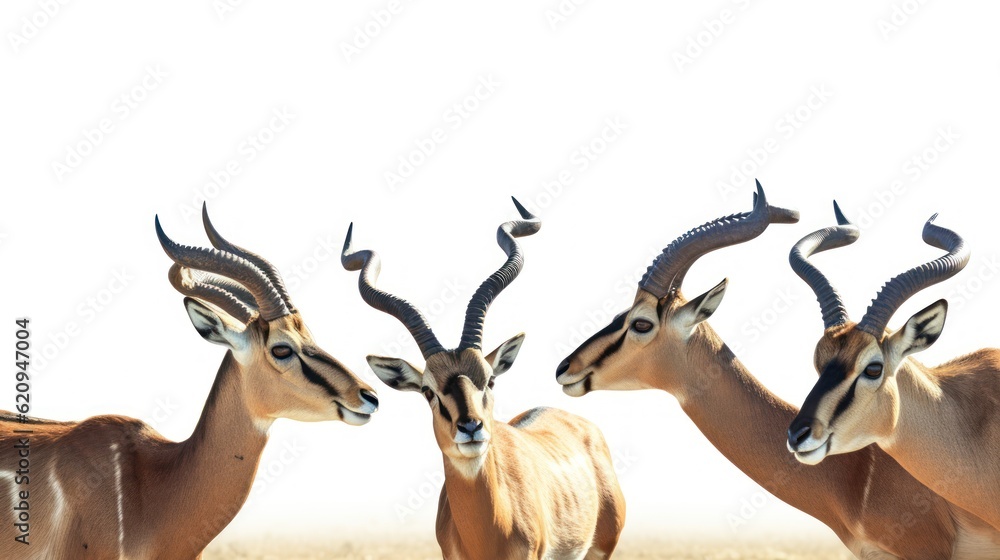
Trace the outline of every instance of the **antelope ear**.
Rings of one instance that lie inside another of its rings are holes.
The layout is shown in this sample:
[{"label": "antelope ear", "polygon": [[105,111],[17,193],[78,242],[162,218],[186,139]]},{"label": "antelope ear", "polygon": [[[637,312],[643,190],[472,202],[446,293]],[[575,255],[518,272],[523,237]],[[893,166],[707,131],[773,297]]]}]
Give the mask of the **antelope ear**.
[{"label": "antelope ear", "polygon": [[947,300],[941,299],[913,315],[900,330],[890,335],[889,344],[891,351],[902,358],[930,347],[939,338],[944,326],[947,313]]},{"label": "antelope ear", "polygon": [[724,279],[718,284],[703,294],[686,303],[680,308],[675,316],[683,325],[690,328],[707,319],[713,314],[721,303],[728,284],[728,279]]},{"label": "antelope ear", "polygon": [[210,342],[228,347],[238,359],[250,350],[249,336],[245,325],[225,312],[208,306],[192,297],[184,297],[184,304],[192,324],[201,336]]},{"label": "antelope ear", "polygon": [[369,355],[366,360],[378,378],[391,388],[403,391],[411,391],[420,392],[423,386],[422,377],[424,372],[403,359]]},{"label": "antelope ear", "polygon": [[490,364],[493,370],[493,376],[498,376],[509,370],[512,366],[515,359],[518,354],[525,337],[525,333],[520,333],[503,343],[487,356],[485,357],[486,361]]}]

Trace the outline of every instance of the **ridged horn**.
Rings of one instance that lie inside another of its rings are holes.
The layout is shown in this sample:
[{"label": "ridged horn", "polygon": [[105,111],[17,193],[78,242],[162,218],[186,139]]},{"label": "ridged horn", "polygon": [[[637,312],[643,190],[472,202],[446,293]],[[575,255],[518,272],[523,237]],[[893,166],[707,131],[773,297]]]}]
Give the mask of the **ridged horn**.
[{"label": "ridged horn", "polygon": [[838,225],[818,230],[804,237],[794,245],[789,255],[789,261],[792,269],[813,291],[820,305],[825,329],[846,323],[850,320],[842,298],[823,273],[807,260],[814,254],[854,243],[860,236],[860,230],[844,216],[836,201],[834,201],[834,211]]},{"label": "ridged horn", "polygon": [[361,270],[359,277],[359,290],[363,299],[372,307],[395,317],[404,324],[413,337],[425,359],[444,350],[432,330],[426,319],[418,309],[409,302],[379,289],[375,285],[381,269],[381,262],[378,254],[370,250],[352,250],[353,222],[349,227],[345,240],[341,257],[342,266],[349,271]]},{"label": "ridged horn", "polygon": [[497,228],[497,242],[508,257],[505,263],[482,283],[471,298],[467,308],[459,349],[481,349],[485,316],[493,300],[519,275],[524,263],[523,253],[515,238],[531,235],[539,231],[541,226],[541,221],[524,208],[515,198],[511,197],[522,219],[505,222]]},{"label": "ridged horn", "polygon": [[232,243],[225,239],[214,226],[210,220],[207,208],[207,202],[204,202],[202,211],[203,223],[207,236],[214,247],[244,258],[262,270],[282,299],[291,313],[296,311],[282,278],[276,267],[260,255]]},{"label": "ridged horn", "polygon": [[688,231],[668,245],[649,267],[639,283],[640,288],[660,298],[667,296],[673,290],[679,289],[688,270],[697,259],[714,250],[748,241],[758,236],[772,223],[797,223],[800,214],[793,210],[768,205],[761,183],[757,180],[752,211],[718,218]]},{"label": "ridged horn", "polygon": [[222,250],[182,245],[173,241],[164,233],[157,216],[155,220],[155,227],[158,239],[166,254],[176,263],[185,267],[214,273],[237,282],[249,291],[257,305],[261,318],[268,321],[284,316],[290,313],[282,298],[263,271],[247,259]]},{"label": "ridged horn", "polygon": [[257,311],[233,294],[222,287],[195,279],[192,270],[177,263],[173,263],[169,270],[168,277],[171,284],[181,294],[203,300],[215,305],[244,324],[248,324],[257,317]]},{"label": "ridged horn", "polygon": [[933,224],[938,214],[934,214],[924,225],[922,236],[924,242],[948,253],[944,255],[896,276],[883,286],[867,310],[865,315],[858,325],[858,329],[881,339],[889,320],[895,312],[907,299],[924,289],[952,277],[966,266],[971,256],[971,252],[961,237],[953,231]]}]

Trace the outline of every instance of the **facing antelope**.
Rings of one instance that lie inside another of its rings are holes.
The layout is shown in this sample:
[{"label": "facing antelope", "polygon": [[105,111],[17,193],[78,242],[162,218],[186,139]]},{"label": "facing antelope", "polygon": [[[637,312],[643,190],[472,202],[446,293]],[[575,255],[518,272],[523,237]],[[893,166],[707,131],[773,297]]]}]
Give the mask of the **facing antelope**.
[{"label": "facing antelope", "polygon": [[859,230],[837,210],[838,226],[818,231],[796,243],[789,258],[793,267],[817,295],[823,314],[824,332],[815,349],[814,366],[821,376],[788,429],[788,447],[802,463],[817,464],[832,455],[850,452],[876,442],[908,471],[938,494],[1000,529],[1000,408],[1000,349],[982,349],[935,367],[923,365],[910,356],[934,344],[944,328],[947,304],[941,299],[913,315],[897,332],[887,332],[887,323],[898,308],[919,291],[953,276],[966,265],[971,254],[959,234],[934,224],[935,214],[924,224],[923,241],[948,254],[896,276],[884,285],[859,323],[850,322],[841,298],[826,278],[807,259],[814,253],[855,242]]},{"label": "facing antelope", "polygon": [[423,370],[399,358],[369,356],[367,360],[378,377],[395,390],[421,392],[432,409],[434,433],[443,455],[445,483],[440,496],[436,536],[446,559],[594,559],[611,557],[624,523],[625,507],[607,446],[599,429],[584,419],[556,409],[536,408],[523,413],[507,424],[493,420],[493,380],[510,369],[525,337],[522,332],[484,357],[481,349],[484,319],[492,300],[515,279],[523,266],[523,255],[515,238],[538,232],[541,222],[514,200],[523,220],[505,222],[498,229],[497,238],[508,257],[504,265],[481,285],[470,300],[459,348],[448,351],[441,346],[423,315],[412,304],[374,287],[380,270],[380,258],[372,250],[352,251],[352,226],[348,231],[341,260],[346,270],[360,270],[359,287],[363,299],[370,305],[403,321],[427,362]]},{"label": "facing antelope", "polygon": [[169,442],[142,421],[120,416],[96,416],[80,422],[58,422],[33,419],[22,425],[5,412],[0,437],[0,465],[14,465],[14,430],[29,429],[32,521],[29,547],[14,542],[11,524],[4,523],[1,558],[146,559],[199,559],[204,548],[233,518],[247,499],[271,423],[278,417],[307,421],[341,420],[354,425],[365,424],[378,407],[375,393],[348,369],[317,346],[288,295],[276,269],[261,257],[228,242],[214,229],[203,208],[204,226],[215,249],[179,245],[167,238],[156,219],[156,230],[162,247],[174,262],[169,272],[170,283],[185,296],[184,303],[194,327],[203,338],[228,349],[195,430],[185,442]]},{"label": "facing antelope", "polygon": [[661,389],[675,396],[683,409],[709,441],[739,469],[778,498],[828,525],[858,558],[885,558],[930,559],[974,557],[979,541],[965,532],[973,527],[993,533],[979,521],[953,507],[919,483],[877,447],[835,458],[817,468],[805,468],[786,453],[783,431],[797,410],[777,397],[750,374],[706,321],[720,305],[728,281],[689,301],[681,293],[683,277],[698,258],[711,251],[751,240],[762,233],[771,223],[795,223],[798,213],[768,205],[759,183],[752,212],[720,218],[687,232],[668,246],[654,262],[639,285],[633,305],[573,352],[557,369],[557,380],[568,395],[581,396],[593,390]]}]

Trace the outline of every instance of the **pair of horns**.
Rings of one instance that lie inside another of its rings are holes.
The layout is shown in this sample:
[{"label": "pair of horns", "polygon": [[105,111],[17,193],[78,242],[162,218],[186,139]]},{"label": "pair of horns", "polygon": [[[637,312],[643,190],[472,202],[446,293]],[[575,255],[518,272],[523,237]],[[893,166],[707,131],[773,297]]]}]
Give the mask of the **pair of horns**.
[{"label": "pair of horns", "polygon": [[[511,197],[522,219],[505,222],[497,229],[497,242],[508,257],[505,263],[481,284],[468,304],[459,350],[466,349],[481,350],[484,323],[486,314],[492,302],[520,273],[524,260],[522,250],[515,239],[536,233],[541,228],[541,221],[525,209],[517,200]],[[361,270],[359,278],[359,288],[362,298],[371,306],[395,317],[405,325],[417,343],[420,350],[425,359],[444,350],[423,314],[409,302],[379,289],[375,285],[382,265],[378,254],[370,250],[353,250],[352,245],[353,224],[351,224],[346,237],[341,258],[342,265],[349,271]]]},{"label": "pair of horns", "polygon": [[221,236],[210,221],[205,203],[202,210],[204,228],[214,249],[177,244],[165,234],[157,216],[155,220],[156,232],[161,245],[166,253],[174,262],[169,272],[170,283],[182,294],[202,299],[219,307],[245,324],[260,316],[266,322],[295,312],[285,285],[276,268],[264,258],[250,251],[231,243]]},{"label": "pair of horns", "polygon": [[[922,236],[924,242],[936,248],[946,251],[945,255],[895,276],[881,288],[856,327],[880,340],[891,317],[905,301],[923,289],[952,277],[964,268],[970,259],[971,253],[958,233],[934,224],[937,214],[933,214],[924,225]],[[801,239],[792,249],[789,258],[792,270],[810,286],[820,303],[825,329],[845,324],[850,320],[842,299],[822,272],[807,260],[813,254],[854,243],[860,235],[859,229],[845,218],[838,205],[834,201],[834,209],[838,225],[819,230]]]},{"label": "pair of horns", "polygon": [[799,212],[769,205],[759,181],[757,181],[752,211],[721,217],[688,231],[667,246],[647,270],[639,283],[640,288],[658,297],[662,298],[679,289],[688,270],[697,259],[712,251],[751,240],[760,235],[772,223],[796,223],[799,219]]}]

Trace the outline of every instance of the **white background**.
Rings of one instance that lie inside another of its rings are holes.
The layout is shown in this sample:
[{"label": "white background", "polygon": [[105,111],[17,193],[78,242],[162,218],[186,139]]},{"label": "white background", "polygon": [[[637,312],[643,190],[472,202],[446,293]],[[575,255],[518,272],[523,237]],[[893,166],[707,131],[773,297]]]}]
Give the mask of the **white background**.
[{"label": "white background", "polygon": [[[889,1],[816,4],[789,1],[685,3],[541,2],[401,2],[387,19],[388,3],[243,3],[226,12],[219,1],[70,3],[44,16],[45,1],[4,1],[0,55],[0,257],[4,268],[0,317],[31,316],[37,352],[52,356],[36,370],[34,413],[67,420],[112,412],[141,418],[172,439],[184,439],[192,431],[224,351],[199,339],[165,277],[169,264],[154,238],[153,214],[180,243],[208,243],[191,211],[205,196],[222,233],[275,261],[290,282],[295,301],[323,347],[366,376],[365,353],[397,353],[420,364],[418,351],[398,322],[365,306],[356,291],[357,274],[344,272],[334,254],[351,220],[358,245],[377,249],[383,257],[382,286],[425,307],[443,343],[456,344],[468,295],[504,258],[494,239],[497,224],[516,215],[508,197],[515,195],[545,220],[541,233],[523,241],[528,261],[522,275],[496,302],[488,316],[485,346],[491,348],[523,329],[529,335],[513,370],[496,384],[503,418],[542,403],[567,409],[599,422],[620,462],[629,508],[628,534],[686,535],[695,530],[730,539],[790,530],[834,538],[820,523],[768,497],[706,442],[668,394],[596,393],[579,400],[564,396],[553,379],[555,366],[583,337],[610,319],[601,308],[625,308],[633,298],[635,282],[656,251],[682,232],[717,215],[750,209],[752,177],[760,178],[772,203],[801,210],[799,226],[774,226],[757,241],[704,257],[688,275],[685,291],[693,296],[729,276],[727,297],[711,323],[760,379],[783,398],[799,404],[815,379],[810,354],[822,328],[817,304],[786,264],[788,248],[801,236],[832,223],[832,198],[864,229],[857,245],[815,259],[843,292],[855,320],[886,279],[939,253],[920,242],[921,225],[933,213],[965,235],[975,254],[965,273],[910,300],[890,325],[945,295],[952,304],[945,334],[921,359],[934,363],[997,341],[996,207],[1000,66],[995,3]],[[271,471],[224,537],[266,532],[431,534],[441,465],[423,398],[391,391],[375,381],[383,407],[367,427],[277,422],[261,466]],[[445,139],[400,183],[385,178],[439,127]],[[97,311],[88,307],[123,269],[128,283]],[[740,515],[745,501],[756,503],[745,525],[734,530],[727,515]],[[275,110],[293,115],[280,132],[265,131]],[[269,142],[250,159],[244,144],[252,134]],[[112,127],[94,147],[86,144],[104,118]],[[290,465],[280,463],[280,451],[292,445],[302,450]],[[233,159],[240,173],[211,186]],[[0,408],[12,408],[13,382],[2,400]],[[625,127],[617,136],[604,130],[609,121]],[[454,105],[475,107],[458,119]]]}]

